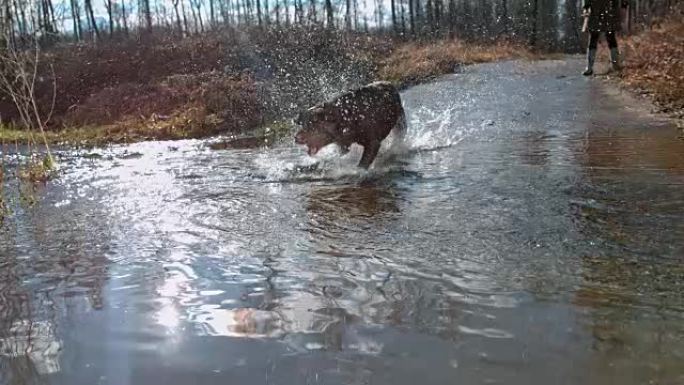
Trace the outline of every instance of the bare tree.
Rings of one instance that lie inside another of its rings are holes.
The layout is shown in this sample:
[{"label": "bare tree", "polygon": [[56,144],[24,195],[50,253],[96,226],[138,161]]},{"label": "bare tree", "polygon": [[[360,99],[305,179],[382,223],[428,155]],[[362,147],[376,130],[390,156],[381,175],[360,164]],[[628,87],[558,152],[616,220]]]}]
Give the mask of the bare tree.
[{"label": "bare tree", "polygon": [[345,27],[347,30],[351,30],[351,24],[352,26],[351,17],[351,8],[352,4],[351,0],[346,0],[346,4],[345,21]]},{"label": "bare tree", "polygon": [[313,23],[316,23],[317,21],[317,15],[316,4],[315,0],[310,0],[309,17],[309,21]]},{"label": "bare tree", "polygon": [[330,28],[334,28],[334,13],[333,9],[332,2],[331,0],[325,0],[325,5],[327,17],[327,27]]},{"label": "bare tree", "polygon": [[299,24],[304,24],[304,6],[302,2],[302,0],[295,0],[295,22]]},{"label": "bare tree", "polygon": [[80,10],[78,0],[71,0],[70,2],[72,15],[73,25],[74,34],[77,40],[82,40],[82,30],[81,23]]},{"label": "bare tree", "polygon": [[91,0],[85,0],[86,11],[88,15],[91,28],[92,28],[95,33],[96,39],[98,40],[100,39],[99,30],[95,19]]},{"label": "bare tree", "polygon": [[109,20],[109,30],[110,36],[113,36],[114,32],[114,25],[113,8],[113,4],[112,0],[105,0],[104,3],[105,6],[108,14]]},{"label": "bare tree", "polygon": [[182,0],[180,0],[181,8],[183,19],[184,30],[186,34],[189,33],[188,25],[185,7],[184,5],[184,1]]},{"label": "bare tree", "polygon": [[179,36],[183,37],[183,30],[181,22],[181,19],[178,6],[179,4],[179,0],[172,0],[172,2],[174,9],[176,17],[177,28],[178,30]]},{"label": "bare tree", "polygon": [[391,11],[392,23],[392,27],[394,32],[397,33],[397,25],[396,6],[396,0],[391,0]]},{"label": "bare tree", "polygon": [[409,10],[409,20],[410,32],[413,36],[415,33],[415,17],[414,0],[408,0]]},{"label": "bare tree", "polygon": [[[509,33],[509,25],[508,4],[508,0],[502,0],[502,10],[501,15],[502,31],[504,35],[508,35]],[[573,3],[573,1],[567,0],[564,2],[569,3]]]},{"label": "bare tree", "polygon": [[56,33],[60,32],[59,31],[57,20],[55,13],[55,11],[52,0],[46,0],[45,3],[46,3],[48,8],[51,15],[52,25],[52,32]]},{"label": "bare tree", "polygon": [[256,1],[257,21],[259,26],[261,26],[263,21],[262,20],[262,12],[260,0],[256,0]]},{"label": "bare tree", "polygon": [[530,23],[531,23],[529,35],[529,45],[533,47],[537,46],[537,35],[538,31],[537,28],[538,22],[537,18],[538,12],[538,6],[539,0],[532,0],[531,9]]},{"label": "bare tree", "polygon": [[280,26],[280,1],[278,0],[274,0],[276,1],[275,5],[275,9],[276,25],[279,26]]},{"label": "bare tree", "polygon": [[124,32],[127,36],[128,34],[128,26],[126,10],[125,4],[125,0],[121,0],[121,11],[124,29]]},{"label": "bare tree", "polygon": [[564,48],[566,51],[575,52],[579,51],[581,47],[580,37],[579,14],[578,4],[571,1],[565,1],[564,33]]},{"label": "bare tree", "polygon": [[27,129],[37,129],[40,133],[47,151],[47,156],[50,163],[55,164],[45,134],[45,127],[51,116],[55,103],[56,87],[54,71],[52,75],[53,85],[52,108],[44,115],[40,110],[36,101],[36,84],[39,78],[39,70],[40,48],[37,37],[34,33],[30,42],[31,47],[27,49],[21,49],[15,46],[7,45],[0,51],[0,91],[10,98],[18,111],[22,125]]},{"label": "bare tree", "polygon": [[199,21],[198,20],[198,14],[200,10],[196,5],[197,0],[190,0],[190,7],[191,13],[193,20],[193,24],[195,29],[195,33],[199,33],[200,31],[198,26],[200,25]]},{"label": "bare tree", "polygon": [[359,29],[358,7],[358,0],[353,0],[353,15],[354,25],[354,29],[357,30]]},{"label": "bare tree", "polygon": [[377,19],[377,25],[381,30],[384,24],[384,11],[383,0],[375,0],[375,12]]},{"label": "bare tree", "polygon": [[405,5],[403,0],[399,0],[400,2],[400,6],[401,24],[401,28],[402,34],[405,34],[406,32],[405,10]]},{"label": "bare tree", "polygon": [[271,24],[270,23],[270,17],[269,4],[268,0],[264,0],[264,23],[267,25]]}]

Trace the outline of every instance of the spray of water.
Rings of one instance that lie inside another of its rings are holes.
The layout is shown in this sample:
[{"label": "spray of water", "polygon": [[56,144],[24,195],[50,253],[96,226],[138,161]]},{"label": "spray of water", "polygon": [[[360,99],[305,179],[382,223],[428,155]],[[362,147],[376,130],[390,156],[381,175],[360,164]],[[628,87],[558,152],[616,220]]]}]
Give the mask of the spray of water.
[{"label": "spray of water", "polygon": [[422,107],[409,114],[409,125],[410,129],[407,133],[406,142],[410,150],[414,152],[435,150],[452,146],[458,143],[468,134],[470,130],[459,126],[456,121],[456,115],[458,110],[458,106],[453,106],[443,110],[434,110],[424,107]]}]

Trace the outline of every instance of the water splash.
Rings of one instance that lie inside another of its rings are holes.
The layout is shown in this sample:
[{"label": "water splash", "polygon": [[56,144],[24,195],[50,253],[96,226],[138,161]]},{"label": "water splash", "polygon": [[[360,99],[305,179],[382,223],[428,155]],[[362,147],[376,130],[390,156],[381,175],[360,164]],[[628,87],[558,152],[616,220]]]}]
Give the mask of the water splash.
[{"label": "water splash", "polygon": [[460,142],[472,130],[464,127],[456,129],[455,118],[460,106],[453,106],[443,110],[434,110],[426,107],[422,107],[408,114],[409,128],[407,134],[406,141],[411,151],[427,151],[450,147]]}]

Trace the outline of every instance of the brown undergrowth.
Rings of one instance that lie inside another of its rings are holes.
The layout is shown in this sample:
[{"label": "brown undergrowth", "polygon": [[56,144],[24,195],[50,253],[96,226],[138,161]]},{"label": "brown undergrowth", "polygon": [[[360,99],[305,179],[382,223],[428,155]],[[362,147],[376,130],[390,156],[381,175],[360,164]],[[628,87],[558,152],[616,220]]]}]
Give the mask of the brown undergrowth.
[{"label": "brown undergrowth", "polygon": [[399,84],[403,86],[415,84],[438,76],[454,72],[463,65],[512,59],[539,59],[541,55],[533,52],[522,45],[508,42],[501,42],[490,44],[481,44],[469,43],[459,40],[450,39],[421,43],[406,43],[397,47],[387,59],[382,62],[379,71],[379,77]]},{"label": "brown undergrowth", "polygon": [[667,19],[656,22],[652,27],[639,34],[627,38],[624,43],[625,57],[625,67],[621,76],[622,81],[630,88],[650,95],[663,111],[671,113],[677,117],[684,118],[684,12],[680,10]]}]

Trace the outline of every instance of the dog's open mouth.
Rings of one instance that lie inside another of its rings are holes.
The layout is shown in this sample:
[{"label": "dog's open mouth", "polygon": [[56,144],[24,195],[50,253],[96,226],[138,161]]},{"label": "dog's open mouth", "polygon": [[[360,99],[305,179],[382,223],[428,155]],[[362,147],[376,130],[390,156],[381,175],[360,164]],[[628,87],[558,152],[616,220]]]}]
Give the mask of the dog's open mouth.
[{"label": "dog's open mouth", "polygon": [[320,149],[320,148],[314,145],[309,145],[308,148],[308,155],[310,156],[314,156]]}]

